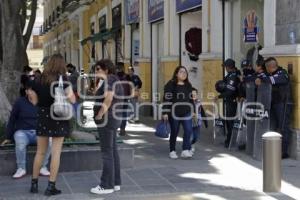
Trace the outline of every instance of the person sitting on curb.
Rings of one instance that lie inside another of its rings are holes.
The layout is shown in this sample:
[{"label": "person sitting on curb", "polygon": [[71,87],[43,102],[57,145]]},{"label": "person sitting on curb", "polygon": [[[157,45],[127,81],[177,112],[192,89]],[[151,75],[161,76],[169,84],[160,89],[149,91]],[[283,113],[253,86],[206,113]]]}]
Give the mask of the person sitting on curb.
[{"label": "person sitting on curb", "polygon": [[[16,153],[17,171],[12,177],[16,179],[24,177],[26,174],[26,147],[31,144],[36,144],[37,140],[36,137],[37,115],[37,108],[36,106],[37,102],[37,98],[31,89],[27,85],[25,90],[26,96],[18,98],[13,107],[10,116],[7,126],[6,131],[6,139],[2,143],[2,145],[8,144],[15,140],[15,151]],[[45,176],[51,175],[47,168],[48,161],[50,156],[51,148],[49,147],[44,161],[43,166],[40,171],[40,175]]]}]

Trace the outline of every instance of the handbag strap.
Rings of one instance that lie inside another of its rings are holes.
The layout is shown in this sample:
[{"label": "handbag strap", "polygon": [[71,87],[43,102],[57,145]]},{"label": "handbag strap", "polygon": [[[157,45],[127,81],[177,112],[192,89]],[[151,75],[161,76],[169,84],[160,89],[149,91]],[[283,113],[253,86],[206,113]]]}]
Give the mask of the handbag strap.
[{"label": "handbag strap", "polygon": [[63,79],[62,75],[59,75],[59,80],[58,87],[64,88],[63,87]]}]

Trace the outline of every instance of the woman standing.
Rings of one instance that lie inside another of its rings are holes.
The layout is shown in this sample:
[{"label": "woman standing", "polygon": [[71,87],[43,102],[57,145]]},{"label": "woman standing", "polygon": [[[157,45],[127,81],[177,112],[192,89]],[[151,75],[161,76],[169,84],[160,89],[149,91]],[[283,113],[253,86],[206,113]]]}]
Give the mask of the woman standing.
[{"label": "woman standing", "polygon": [[170,153],[169,155],[171,159],[177,159],[178,157],[176,151],[176,142],[179,129],[181,123],[184,129],[183,141],[181,157],[184,158],[192,158],[191,147],[191,141],[190,141],[192,130],[192,118],[195,114],[195,108],[193,100],[191,97],[192,93],[192,86],[189,81],[188,77],[188,73],[186,68],[182,66],[178,66],[175,70],[172,79],[165,85],[164,89],[163,120],[169,120],[171,128],[170,143]]},{"label": "woman standing", "polygon": [[[70,129],[69,120],[61,120],[53,119],[52,116],[56,114],[50,112],[51,105],[54,103],[53,90],[58,86],[57,82],[62,75],[65,82],[67,80],[66,75],[67,69],[63,58],[60,54],[56,54],[51,57],[46,66],[41,76],[41,81],[37,83],[33,84],[33,90],[37,93],[38,99],[38,111],[37,134],[37,150],[34,161],[32,180],[30,193],[38,193],[38,179],[39,171],[47,149],[48,145],[48,138],[52,136],[52,149],[51,154],[50,175],[47,190],[46,188],[45,195],[47,196],[56,195],[61,193],[61,190],[56,189],[55,184],[58,173],[60,162],[60,158],[64,137],[70,135]],[[66,96],[71,103],[75,103],[76,99],[71,86],[64,83],[63,85],[65,92]]]},{"label": "woman standing", "polygon": [[94,108],[94,118],[98,128],[99,137],[101,138],[100,142],[101,148],[103,167],[101,181],[99,185],[89,191],[95,194],[106,194],[111,193],[115,191],[119,191],[121,183],[120,163],[119,156],[117,148],[116,140],[117,130],[120,126],[121,122],[122,112],[115,111],[123,108],[122,100],[123,94],[123,88],[118,78],[115,74],[115,67],[111,61],[107,59],[105,59],[97,62],[95,66],[95,76],[101,80],[98,83],[96,95],[97,97],[96,102]]}]

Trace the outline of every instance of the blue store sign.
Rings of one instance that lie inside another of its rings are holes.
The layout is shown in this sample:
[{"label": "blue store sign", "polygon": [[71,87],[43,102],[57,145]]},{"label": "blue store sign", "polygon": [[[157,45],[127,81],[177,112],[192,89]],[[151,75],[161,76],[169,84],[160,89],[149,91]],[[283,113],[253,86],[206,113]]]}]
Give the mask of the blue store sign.
[{"label": "blue store sign", "polygon": [[202,4],[202,0],[176,0],[176,9],[177,13],[179,13],[187,11],[201,6]]},{"label": "blue store sign", "polygon": [[148,0],[148,21],[150,22],[154,22],[156,21],[164,18],[164,0]]},{"label": "blue store sign", "polygon": [[140,0],[125,0],[126,17],[126,22],[127,24],[138,23],[139,21],[139,6]]}]

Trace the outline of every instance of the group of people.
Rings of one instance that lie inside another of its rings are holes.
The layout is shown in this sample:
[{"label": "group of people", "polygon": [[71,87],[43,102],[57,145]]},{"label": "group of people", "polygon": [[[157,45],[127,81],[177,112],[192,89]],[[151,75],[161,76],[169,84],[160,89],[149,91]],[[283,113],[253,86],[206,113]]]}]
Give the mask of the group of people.
[{"label": "group of people", "polygon": [[[48,185],[44,194],[48,196],[60,194],[61,190],[57,189],[55,184],[60,163],[60,157],[64,138],[69,136],[71,131],[70,126],[70,120],[60,119],[51,108],[54,104],[55,100],[55,90],[59,85],[59,80],[62,76],[64,93],[68,101],[73,104],[75,109],[79,96],[77,90],[77,86],[79,74],[76,70],[76,67],[71,64],[66,65],[63,57],[59,54],[55,54],[49,58],[48,62],[40,76],[35,76],[28,66],[21,79],[22,91],[20,98],[15,102],[7,125],[6,136],[6,140],[2,142],[2,145],[10,143],[14,141],[17,161],[17,170],[12,178],[21,178],[26,175],[26,147],[31,144],[37,144],[37,148],[34,160],[30,193],[38,193],[38,175],[49,176],[49,180]],[[121,80],[120,68],[114,65],[110,59],[104,59],[96,62],[91,73],[95,75],[95,81],[94,94],[96,97],[94,109],[94,119],[96,124],[103,126],[98,126],[103,164],[103,171],[100,184],[90,190],[92,193],[101,194],[109,193],[120,190],[121,180],[120,167],[120,163],[116,141],[117,129],[121,127],[123,113],[114,113],[113,107],[119,103],[124,102],[125,92],[126,88],[124,83],[118,84]],[[131,103],[137,102],[138,92],[142,85],[140,78],[134,74],[134,69],[130,66],[128,75],[124,73],[125,79],[133,85],[133,89],[128,89],[134,94],[128,94]],[[50,169],[50,173],[47,167],[51,156]],[[108,122],[103,124],[106,117]],[[52,118],[53,114],[57,118]]]},{"label": "group of people", "polygon": [[[253,67],[249,60],[244,60],[241,67],[243,74],[235,67],[235,61],[231,59],[226,60],[223,65],[227,72],[227,74],[223,81],[223,85],[221,88],[220,84],[215,85],[217,90],[220,94],[217,98],[224,99],[225,109],[225,117],[235,117],[237,110],[237,102],[246,99],[246,84],[251,82],[258,86],[264,83],[270,84],[272,87],[271,95],[270,124],[270,130],[278,132],[282,134],[282,159],[290,157],[288,152],[289,140],[289,136],[291,135],[290,124],[292,105],[292,100],[290,80],[289,74],[286,70],[279,66],[277,61],[274,57],[270,57],[265,60],[260,54]],[[230,119],[225,119],[226,129],[227,131],[225,143],[225,147],[228,147],[230,142],[234,123],[234,120]]]},{"label": "group of people", "polygon": [[[13,177],[20,178],[26,175],[26,146],[32,143],[37,143],[37,149],[34,161],[30,193],[38,193],[38,179],[39,175],[49,176],[49,181],[44,195],[49,196],[62,193],[55,185],[60,163],[60,159],[64,138],[70,135],[70,125],[69,120],[52,119],[51,107],[55,100],[54,94],[60,77],[64,80],[63,87],[67,100],[75,105],[78,99],[76,83],[79,75],[73,65],[66,65],[63,57],[59,53],[51,56],[43,72],[37,76],[31,76],[29,71],[23,85],[24,93],[14,104],[7,127],[7,138],[2,144],[15,141],[17,164],[17,170]],[[129,74],[125,74],[123,65],[114,65],[110,59],[103,59],[95,63],[92,72],[95,76],[95,82],[94,93],[96,97],[94,108],[94,120],[97,125],[101,146],[103,169],[100,184],[89,191],[95,194],[105,194],[120,190],[121,186],[120,160],[116,140],[118,127],[121,135],[125,135],[125,129],[128,112],[115,112],[116,107],[127,111],[129,101],[136,107],[139,90],[142,86],[140,78],[134,74],[134,68],[129,67]],[[230,59],[226,60],[223,65],[228,73],[224,80],[225,86],[218,98],[225,99],[226,117],[236,116],[237,102],[240,98],[245,97],[239,88],[242,82],[252,81],[259,86],[263,81],[272,84],[271,121],[273,131],[279,129],[283,136],[283,157],[288,157],[288,137],[290,133],[289,124],[291,106],[291,96],[289,86],[290,80],[287,72],[279,66],[275,58],[264,59],[259,57],[254,70],[247,62],[243,63],[243,75],[237,70],[234,60]],[[169,156],[172,160],[178,158],[176,150],[177,138],[181,123],[184,130],[181,157],[185,159],[192,157],[195,152],[195,144],[199,138],[202,122],[207,127],[206,115],[198,97],[198,91],[189,81],[187,69],[183,66],[178,66],[174,71],[172,79],[168,81],[164,88],[163,120],[170,122],[171,131],[169,142],[170,151]],[[227,136],[225,143],[226,148],[230,142],[233,125],[233,120],[226,120]],[[50,172],[46,168],[51,154]],[[126,85],[127,82],[134,87]]]},{"label": "group of people", "polygon": [[[181,157],[184,158],[191,158],[195,151],[195,144],[197,140],[200,133],[201,122],[205,117],[205,113],[200,101],[197,97],[198,93],[197,89],[193,87],[189,80],[188,75],[187,69],[183,66],[178,66],[174,71],[172,79],[165,85],[164,90],[163,116],[163,120],[170,122],[171,132],[169,140],[170,151],[169,156],[172,159],[177,159],[178,157],[176,150],[176,142],[180,127],[180,124],[182,124],[184,130]],[[207,127],[207,121],[203,120],[206,127]]]}]

